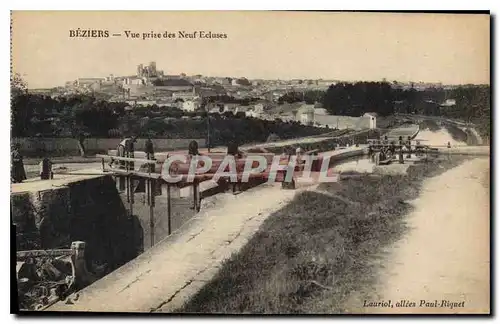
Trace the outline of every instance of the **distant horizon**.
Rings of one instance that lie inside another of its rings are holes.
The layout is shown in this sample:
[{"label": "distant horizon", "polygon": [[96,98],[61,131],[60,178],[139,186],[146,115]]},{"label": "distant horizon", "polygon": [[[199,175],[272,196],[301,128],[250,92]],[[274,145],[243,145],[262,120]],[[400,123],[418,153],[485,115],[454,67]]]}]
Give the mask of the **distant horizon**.
[{"label": "distant horizon", "polygon": [[[133,75],[138,64],[156,61],[159,69],[170,75],[184,73],[191,75],[242,77],[250,79],[278,80],[305,79],[343,80],[347,82],[394,80],[403,83],[441,83],[445,85],[490,84],[490,16],[486,14],[390,13],[352,12],[197,11],[12,11],[12,71],[20,74],[31,89],[56,87],[81,77],[94,77],[114,75]],[[154,39],[127,38],[124,31],[133,31],[139,34],[155,33],[208,32],[225,34],[227,38],[215,39],[182,39],[178,37]],[[69,36],[77,28],[109,32],[109,37],[94,38]]]},{"label": "distant horizon", "polygon": [[[244,76],[233,76],[211,75],[205,75],[198,73],[193,74],[186,74],[187,77],[191,77],[197,75],[201,75],[202,77],[215,78],[233,78],[231,79],[245,78],[250,81],[256,80],[271,81],[288,81],[297,80],[330,81],[344,82],[348,83],[367,82],[384,82],[383,78],[379,80],[373,79],[370,80],[366,79],[349,80],[341,79],[320,77],[322,78],[300,78],[296,77],[290,78],[258,78],[260,77],[251,78]],[[391,80],[387,79],[384,81],[392,85],[395,81],[400,84],[409,84],[413,83],[416,85],[421,83],[426,84],[441,84],[441,86],[464,86],[468,85],[479,86],[490,86],[490,83],[445,83],[438,81],[411,81]],[[117,78],[133,75],[133,72],[122,75],[112,73],[108,75],[84,75],[72,80],[68,80],[61,84],[50,86],[30,87],[28,82],[26,87],[31,90],[44,89],[48,89],[60,87],[64,87],[66,82],[70,82],[75,81],[79,78],[104,78],[110,75],[112,75]],[[179,75],[184,72],[179,73],[172,73],[166,75]],[[25,77],[21,75],[22,79],[26,82]],[[11,72],[16,73],[16,70]]]}]

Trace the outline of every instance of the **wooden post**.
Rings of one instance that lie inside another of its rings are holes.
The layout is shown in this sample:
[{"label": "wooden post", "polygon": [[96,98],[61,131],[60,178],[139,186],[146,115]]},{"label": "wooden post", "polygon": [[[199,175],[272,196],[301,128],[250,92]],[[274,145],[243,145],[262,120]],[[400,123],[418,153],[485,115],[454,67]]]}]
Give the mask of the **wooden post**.
[{"label": "wooden post", "polygon": [[[149,215],[150,219],[150,233],[151,247],[155,246],[154,245],[154,231],[155,223],[154,216],[155,194],[155,183],[154,179],[152,179],[148,178],[147,180],[146,178],[146,186],[148,194]],[[149,165],[148,167],[149,173],[151,173],[155,167],[154,165]]]},{"label": "wooden post", "polygon": [[125,180],[126,180],[124,176],[117,175],[119,176],[117,176],[118,184],[118,189],[121,193],[122,192],[124,191],[126,187]]},{"label": "wooden post", "polygon": [[155,246],[154,245],[154,229],[155,225],[154,212],[154,198],[155,200],[154,193],[155,195],[154,190],[153,183],[154,185],[154,180],[148,180],[149,193],[149,197],[148,201],[149,205],[150,228],[151,247]]},{"label": "wooden post", "polygon": [[199,185],[197,181],[195,180],[194,179],[193,186],[193,208],[195,211],[196,213],[198,210],[198,197]]},{"label": "wooden post", "polygon": [[127,177],[129,185],[129,194],[130,202],[129,200],[130,212],[130,216],[133,216],[133,211],[134,197],[133,186],[132,175],[128,175]]},{"label": "wooden post", "polygon": [[168,231],[168,235],[172,234],[171,233],[171,193],[170,186],[171,186],[168,182],[167,184],[167,209]]},{"label": "wooden post", "polygon": [[[125,175],[127,176],[124,176],[125,183],[125,187],[127,198],[127,202],[130,202],[130,179],[129,175]],[[125,161],[125,169],[128,174],[129,171],[129,162],[127,161]]]}]

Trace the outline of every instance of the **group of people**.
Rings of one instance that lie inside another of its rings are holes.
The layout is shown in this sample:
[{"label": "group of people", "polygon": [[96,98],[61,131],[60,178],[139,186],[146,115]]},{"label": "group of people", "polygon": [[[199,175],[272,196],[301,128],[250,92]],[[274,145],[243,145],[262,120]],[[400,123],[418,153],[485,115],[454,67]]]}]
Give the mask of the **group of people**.
[{"label": "group of people", "polygon": [[[406,141],[404,141],[402,136],[399,136],[398,141],[397,147],[395,141],[389,141],[388,136],[384,136],[382,140],[375,142],[375,148],[378,148],[382,159],[386,159],[398,154],[399,160],[400,163],[404,163],[403,158],[403,151],[411,152],[411,139],[410,135]],[[376,152],[371,144],[369,147],[369,155],[372,156]],[[419,144],[417,142],[417,147]]]},{"label": "group of people", "polygon": [[[227,154],[230,155],[240,158],[243,156],[243,152],[239,149],[239,145],[234,141],[232,141],[228,144],[227,149]],[[197,141],[194,140],[189,143],[188,150],[188,155],[193,156],[202,155],[199,151],[199,147]]]},{"label": "group of people", "polygon": [[[11,146],[11,183],[21,183],[28,178],[25,171],[23,157],[21,153],[21,145],[18,143],[13,143]],[[40,170],[39,175],[41,180],[53,179],[52,164],[51,160],[45,156],[39,164]]]},{"label": "group of people", "polygon": [[[23,157],[21,154],[21,146],[18,142],[11,145],[11,183],[20,183],[27,179],[26,173],[24,167]],[[134,158],[135,145],[137,142],[137,136],[131,136],[122,140],[117,146],[116,155],[118,157]],[[42,180],[53,178],[52,163],[49,158],[44,158],[40,163],[40,176]],[[154,146],[150,136],[145,140],[144,150],[147,160],[154,160]],[[243,154],[236,142],[233,141],[228,144],[227,150],[227,154],[241,158]],[[132,170],[134,169],[134,161],[126,161],[112,158],[109,164],[111,168],[115,163],[119,165],[119,168],[125,169],[127,167]],[[188,149],[188,154],[192,156],[196,155],[200,155],[199,148],[197,141],[194,140],[190,142]]]},{"label": "group of people", "polygon": [[[116,153],[116,157],[121,157],[134,158],[135,143],[137,142],[137,138],[135,136],[131,136],[124,139],[120,142],[117,148]],[[227,147],[227,154],[240,158],[243,156],[243,152],[239,148],[237,142],[231,141]],[[152,140],[148,137],[145,142],[144,151],[146,154],[146,159],[151,160],[155,160],[154,153],[154,149]],[[199,150],[199,146],[197,140],[192,140],[188,146],[188,155],[193,156],[202,155]],[[127,161],[119,161],[120,166],[124,168]],[[129,162],[129,168],[133,168],[133,162]],[[112,159],[109,166],[111,166],[116,162]]]}]

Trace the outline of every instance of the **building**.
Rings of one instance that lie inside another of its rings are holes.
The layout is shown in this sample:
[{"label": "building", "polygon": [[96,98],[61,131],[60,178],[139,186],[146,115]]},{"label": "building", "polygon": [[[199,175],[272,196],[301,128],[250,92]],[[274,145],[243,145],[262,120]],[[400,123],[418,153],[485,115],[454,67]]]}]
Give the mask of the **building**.
[{"label": "building", "polygon": [[137,77],[144,77],[149,78],[161,76],[163,75],[163,71],[159,71],[156,66],[156,62],[152,61],[146,66],[142,65],[144,64],[139,64],[137,67]]},{"label": "building", "polygon": [[351,129],[355,130],[368,129],[372,129],[376,128],[376,113],[366,113],[362,116],[358,117],[347,116],[329,115],[325,109],[321,108],[314,108],[314,105],[303,105],[296,113],[296,120],[305,125],[313,125],[319,127],[326,127],[340,129]]},{"label": "building", "polygon": [[106,80],[104,79],[106,78],[78,78],[76,81],[76,85],[79,86],[89,86],[95,84],[99,84]]},{"label": "building", "polygon": [[188,81],[183,79],[161,79],[156,83],[155,88],[158,89],[167,90],[175,92],[193,92],[194,90],[194,85]]},{"label": "building", "polygon": [[142,78],[151,78],[162,77],[163,75],[163,71],[157,69],[156,66],[156,62],[149,62],[149,63],[146,67],[142,64],[137,65],[137,77]]},{"label": "building", "polygon": [[235,108],[234,113],[235,115],[239,113],[245,113],[245,116],[247,111],[251,110],[251,106],[248,106],[240,105]]},{"label": "building", "polygon": [[442,107],[452,107],[456,105],[456,100],[454,99],[447,99],[441,104],[439,105]]},{"label": "building", "polygon": [[214,97],[220,94],[220,92],[216,89],[204,87],[199,87],[201,88],[196,89],[196,91],[200,97]]},{"label": "building", "polygon": [[280,90],[276,89],[278,90],[271,91],[264,95],[267,97],[265,98],[274,102],[277,102],[279,98],[280,98],[288,92],[288,90],[284,89]]},{"label": "building", "polygon": [[155,91],[155,90],[154,86],[150,85],[146,85],[140,81],[142,79],[135,79],[126,84],[123,84],[123,88],[126,96],[130,98],[131,97],[149,97],[154,95]]},{"label": "building", "polygon": [[233,103],[224,103],[224,107],[223,110],[224,114],[226,112],[233,112],[233,114],[235,110],[239,105],[240,104]]},{"label": "building", "polygon": [[256,103],[255,102],[253,109],[252,109],[255,113],[260,114],[264,113],[267,110],[271,109],[273,105],[272,105],[265,101],[260,101]]},{"label": "building", "polygon": [[296,114],[292,112],[284,112],[286,113],[279,114],[279,115],[274,117],[273,119],[279,119],[284,122],[295,122],[296,120]]},{"label": "building", "polygon": [[51,95],[54,89],[52,88],[41,88],[37,89],[28,89],[28,91],[30,94],[47,95]]},{"label": "building", "polygon": [[138,77],[142,77],[143,75],[144,68],[143,64],[139,64],[137,67],[137,75]]},{"label": "building", "polygon": [[146,85],[147,81],[145,78],[139,77],[128,77],[124,79],[122,84],[123,86],[136,85]]},{"label": "building", "polygon": [[378,115],[375,113],[369,113],[371,112],[363,114],[365,115],[362,116],[369,119],[369,128],[371,129],[375,129],[377,126],[376,120]]},{"label": "building", "polygon": [[127,100],[126,103],[131,106],[136,107],[142,107],[156,105],[161,107],[162,106],[167,106],[167,104],[163,103],[159,103],[155,100],[137,99],[133,100]]},{"label": "building", "polygon": [[196,111],[200,108],[201,104],[201,101],[199,100],[193,99],[195,100],[187,100],[183,102],[182,103],[181,109],[187,112],[192,112]]},{"label": "building", "polygon": [[258,103],[254,105],[254,107],[253,111],[258,112],[256,113],[261,113],[263,112],[265,107],[263,103]]},{"label": "building", "polygon": [[326,109],[324,108],[314,108],[314,114],[317,115],[328,115],[328,113]]},{"label": "building", "polygon": [[225,86],[227,86],[231,85],[232,81],[230,78],[217,78],[213,80],[213,83],[218,84]]},{"label": "building", "polygon": [[164,75],[163,80],[178,80],[183,78],[179,75]]},{"label": "building", "polygon": [[263,114],[263,112],[261,111],[259,111],[254,108],[255,109],[250,109],[245,112],[245,116],[248,117],[257,118],[261,118]]},{"label": "building", "polygon": [[149,71],[152,75],[156,76],[157,74],[156,66],[156,62],[153,61],[149,63]]},{"label": "building", "polygon": [[296,114],[296,120],[304,125],[313,125],[315,120],[315,116],[314,111],[315,113],[314,105],[303,104],[297,111]]},{"label": "building", "polygon": [[209,107],[209,108],[208,112],[212,114],[213,113],[215,113],[220,114],[221,112],[221,108],[217,106],[213,106]]},{"label": "building", "polygon": [[196,94],[195,88],[193,86],[192,91],[188,92],[173,92],[172,95],[172,99],[174,100],[181,99],[185,101],[188,100],[192,100],[201,98]]}]

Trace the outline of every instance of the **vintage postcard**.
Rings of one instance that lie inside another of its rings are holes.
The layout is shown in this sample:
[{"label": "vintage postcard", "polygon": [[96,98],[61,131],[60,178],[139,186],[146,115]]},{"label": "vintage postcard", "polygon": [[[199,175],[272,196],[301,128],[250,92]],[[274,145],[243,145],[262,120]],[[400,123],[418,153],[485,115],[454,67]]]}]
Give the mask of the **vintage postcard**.
[{"label": "vintage postcard", "polygon": [[68,313],[79,312],[221,314],[490,314],[490,308],[490,151],[491,127],[490,70],[490,12],[446,13],[246,11],[12,11],[11,18],[11,198],[12,252],[14,256],[12,313]]}]

